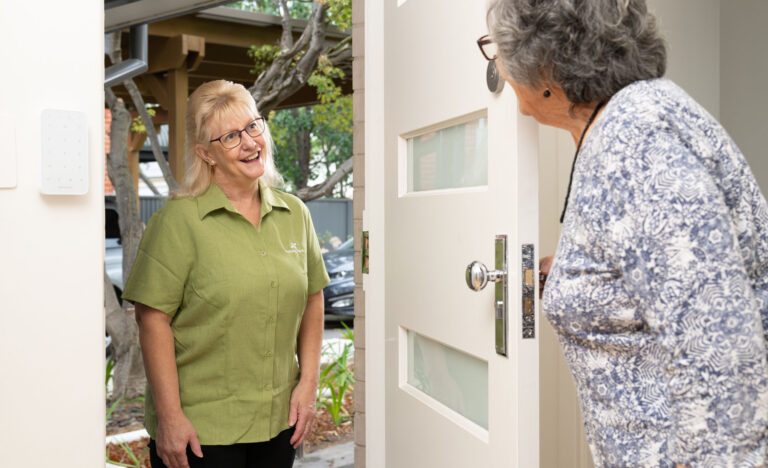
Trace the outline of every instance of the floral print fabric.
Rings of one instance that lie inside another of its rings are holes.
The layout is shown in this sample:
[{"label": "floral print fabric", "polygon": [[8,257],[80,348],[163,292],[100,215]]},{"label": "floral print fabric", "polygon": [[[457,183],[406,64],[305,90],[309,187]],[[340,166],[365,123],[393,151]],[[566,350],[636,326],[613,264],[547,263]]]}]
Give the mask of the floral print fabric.
[{"label": "floral print fabric", "polygon": [[544,294],[544,312],[557,333],[577,387],[589,442],[596,466],[617,467],[674,466],[674,462],[695,467],[761,466],[766,463],[768,440],[768,366],[765,359],[768,324],[768,207],[744,158],[722,127],[698,104],[670,80],[639,81],[623,89],[608,102],[577,158],[571,197],[557,251]]}]

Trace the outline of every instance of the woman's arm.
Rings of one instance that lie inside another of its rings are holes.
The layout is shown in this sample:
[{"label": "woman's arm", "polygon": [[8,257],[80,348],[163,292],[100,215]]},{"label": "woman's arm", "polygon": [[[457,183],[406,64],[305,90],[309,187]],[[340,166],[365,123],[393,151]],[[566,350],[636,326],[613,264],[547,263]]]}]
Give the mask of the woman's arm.
[{"label": "woman's arm", "polygon": [[290,441],[295,449],[303,442],[310,430],[315,416],[316,404],[316,397],[319,374],[319,368],[324,326],[324,298],[322,289],[316,293],[309,295],[299,331],[298,338],[298,355],[300,370],[300,381],[293,391],[290,404],[289,424],[296,427],[295,431]]},{"label": "woman's arm", "polygon": [[193,453],[199,457],[203,457],[195,428],[182,412],[179,394],[178,375],[175,359],[174,338],[170,325],[172,317],[165,313],[140,303],[135,303],[135,315],[139,328],[139,335],[145,369],[158,418],[158,424],[156,445],[158,454],[168,468],[189,468],[185,447],[189,445]]}]

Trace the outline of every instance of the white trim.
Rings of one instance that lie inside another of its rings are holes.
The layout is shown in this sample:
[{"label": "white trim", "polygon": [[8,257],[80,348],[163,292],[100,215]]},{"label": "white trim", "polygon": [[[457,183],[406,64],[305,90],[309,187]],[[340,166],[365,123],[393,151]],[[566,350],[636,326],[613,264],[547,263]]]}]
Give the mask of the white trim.
[{"label": "white trim", "polygon": [[365,0],[364,10],[365,14],[365,53],[364,57],[365,77],[365,193],[366,206],[363,215],[363,229],[370,232],[369,242],[370,262],[369,274],[363,276],[363,288],[365,292],[365,315],[366,319],[365,334],[365,372],[366,376],[365,387],[366,401],[365,456],[367,468],[382,468],[386,466],[386,442],[385,437],[386,419],[385,396],[385,347],[384,339],[386,302],[385,293],[385,237],[384,172],[384,129],[381,119],[385,110],[384,89],[384,2],[377,0]]},{"label": "white trim", "polygon": [[[482,442],[488,444],[489,442],[489,433],[487,429],[470,420],[453,409],[417,388],[408,383],[409,354],[408,349],[408,329],[404,327],[399,327],[398,340],[398,386],[400,390],[406,393],[444,417],[457,426],[465,430]],[[487,363],[485,359],[465,351],[460,351],[453,347],[447,344],[426,336],[419,334],[419,335],[429,340],[462,353],[464,353],[480,361]],[[412,333],[418,334],[417,332],[412,331]]]},{"label": "white trim", "polygon": [[150,437],[148,433],[145,429],[141,429],[135,431],[117,434],[110,436],[106,436],[106,444],[114,444],[134,442],[143,438],[148,438]]}]

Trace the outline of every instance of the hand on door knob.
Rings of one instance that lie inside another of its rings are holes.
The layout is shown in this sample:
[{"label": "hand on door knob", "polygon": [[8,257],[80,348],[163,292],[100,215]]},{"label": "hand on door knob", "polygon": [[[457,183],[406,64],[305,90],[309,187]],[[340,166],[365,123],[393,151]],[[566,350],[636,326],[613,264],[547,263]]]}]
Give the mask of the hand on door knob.
[{"label": "hand on door knob", "polygon": [[484,264],[478,261],[474,261],[467,266],[465,276],[466,281],[469,288],[475,291],[480,291],[486,286],[488,282],[499,282],[506,276],[506,272],[499,270],[488,270]]}]

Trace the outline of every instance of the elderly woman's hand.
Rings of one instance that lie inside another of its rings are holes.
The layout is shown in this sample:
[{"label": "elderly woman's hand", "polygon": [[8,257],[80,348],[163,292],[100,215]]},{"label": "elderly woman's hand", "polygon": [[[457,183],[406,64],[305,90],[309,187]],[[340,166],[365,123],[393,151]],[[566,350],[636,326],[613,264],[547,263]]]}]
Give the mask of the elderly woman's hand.
[{"label": "elderly woman's hand", "polygon": [[189,468],[189,464],[187,456],[187,446],[189,446],[193,454],[202,459],[203,455],[197,435],[196,431],[190,421],[182,412],[177,415],[172,417],[159,418],[158,424],[156,446],[158,455],[168,468]]},{"label": "elderly woman's hand", "polygon": [[292,393],[290,403],[289,424],[295,427],[295,431],[290,441],[291,445],[296,448],[305,440],[311,429],[315,418],[316,410],[316,405],[317,383],[300,380]]},{"label": "elderly woman's hand", "polygon": [[542,298],[543,294],[544,287],[553,261],[553,256],[548,256],[540,259],[539,268],[540,272],[539,281],[539,297]]}]

